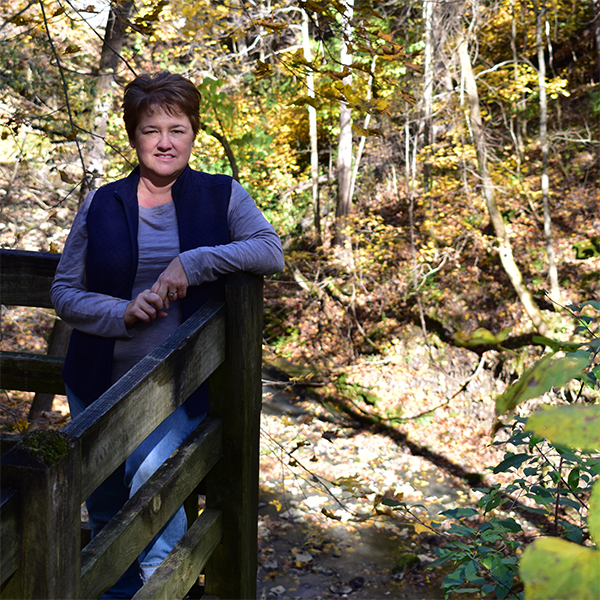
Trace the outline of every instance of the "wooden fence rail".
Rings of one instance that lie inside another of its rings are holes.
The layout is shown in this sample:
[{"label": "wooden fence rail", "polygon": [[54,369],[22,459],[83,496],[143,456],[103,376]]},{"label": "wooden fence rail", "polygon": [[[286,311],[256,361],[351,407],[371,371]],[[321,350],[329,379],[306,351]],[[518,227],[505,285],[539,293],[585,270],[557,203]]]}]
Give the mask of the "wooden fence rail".
[{"label": "wooden fence rail", "polygon": [[[167,340],[141,361],[86,410],[59,432],[35,432],[26,436],[2,457],[0,477],[0,558],[2,598],[96,598],[113,585],[185,500],[197,503],[196,487],[204,479],[206,488],[206,508],[192,524],[184,537],[135,598],[183,598],[204,569],[206,595],[234,599],[256,598],[259,418],[261,399],[262,278],[242,273],[228,276],[224,299],[213,299],[177,329]],[[207,378],[210,385],[211,409],[207,418],[98,535],[80,551],[80,503],[126,459],[129,454]],[[1,288],[3,304],[47,306],[48,291],[57,263],[56,255],[2,251]],[[56,380],[62,358],[3,353],[1,358],[2,388],[59,393],[65,389]]]}]

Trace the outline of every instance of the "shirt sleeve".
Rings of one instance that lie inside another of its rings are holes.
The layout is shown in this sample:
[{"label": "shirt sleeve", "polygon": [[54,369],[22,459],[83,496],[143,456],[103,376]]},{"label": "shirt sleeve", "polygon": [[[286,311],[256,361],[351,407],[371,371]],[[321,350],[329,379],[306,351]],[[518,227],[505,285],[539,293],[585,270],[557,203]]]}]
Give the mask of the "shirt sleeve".
[{"label": "shirt sleeve", "polygon": [[265,218],[251,197],[238,182],[233,181],[228,216],[231,243],[210,247],[200,247],[183,252],[179,255],[190,285],[197,285],[216,280],[220,275],[242,271],[262,275],[269,275],[282,271],[285,265],[280,239],[272,226]]},{"label": "shirt sleeve", "polygon": [[76,216],[63,251],[50,292],[51,300],[58,316],[73,327],[81,331],[103,337],[122,338],[131,337],[125,325],[124,316],[128,301],[103,294],[91,292],[87,289],[85,268],[87,251],[87,215],[94,195],[92,191],[85,199]]}]

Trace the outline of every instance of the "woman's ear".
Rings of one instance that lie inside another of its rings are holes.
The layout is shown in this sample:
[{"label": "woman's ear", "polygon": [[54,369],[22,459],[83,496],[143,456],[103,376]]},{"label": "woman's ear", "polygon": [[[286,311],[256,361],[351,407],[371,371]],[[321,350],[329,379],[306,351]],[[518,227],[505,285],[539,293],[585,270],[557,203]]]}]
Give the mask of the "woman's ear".
[{"label": "woman's ear", "polygon": [[129,144],[132,149],[135,149],[135,143],[133,138],[129,138]]}]

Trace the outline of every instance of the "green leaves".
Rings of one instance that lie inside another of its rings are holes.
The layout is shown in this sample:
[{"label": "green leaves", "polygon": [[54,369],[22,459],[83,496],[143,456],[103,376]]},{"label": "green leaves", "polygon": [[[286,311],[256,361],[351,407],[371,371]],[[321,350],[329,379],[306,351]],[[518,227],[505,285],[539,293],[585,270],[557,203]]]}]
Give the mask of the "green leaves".
[{"label": "green leaves", "polygon": [[[520,575],[525,584],[525,599],[561,600],[565,598],[576,598],[580,600],[597,600],[600,596],[600,551],[596,548],[585,547],[559,538],[545,537],[537,540],[526,549],[520,563]],[[538,410],[527,422],[527,428],[545,437],[554,444],[564,445],[594,451],[600,449],[600,405],[589,406],[571,405],[572,406],[545,407]],[[600,539],[600,486],[597,482],[593,488],[589,503],[588,526],[591,539],[597,544]],[[579,470],[569,473],[569,484],[579,485]]]},{"label": "green leaves", "polygon": [[568,406],[544,407],[537,410],[527,421],[527,429],[552,441],[552,443],[590,451],[600,448],[600,405],[585,406],[575,405]]},{"label": "green leaves", "polygon": [[[567,598],[575,598],[579,600],[597,600],[600,596],[600,553],[597,549],[581,546],[559,538],[544,537],[535,541],[525,550],[520,563],[520,575],[525,585],[525,600],[563,600]],[[592,495],[599,496],[600,489],[597,484]]]},{"label": "green leaves", "polygon": [[523,463],[530,460],[530,455],[526,454],[509,454],[492,470],[495,474],[504,472],[508,471],[512,468],[518,469]]},{"label": "green leaves", "polygon": [[458,330],[454,336],[455,341],[458,345],[466,347],[487,346],[499,346],[508,336],[512,328],[506,328],[496,335],[484,328],[478,328],[471,334]]},{"label": "green leaves", "polygon": [[446,547],[434,550],[438,557],[428,568],[435,568],[451,560],[456,564],[456,568],[446,576],[442,584],[447,599],[453,593],[479,593],[486,595],[495,591],[496,598],[503,599],[510,593],[517,570],[515,556],[505,556],[505,551],[509,546],[513,553],[518,547],[518,542],[507,539],[507,534],[514,534],[521,531],[521,526],[512,518],[500,519],[493,517],[477,526],[471,519],[479,517],[479,512],[471,508],[457,508],[443,511],[441,514],[455,521],[445,528]]},{"label": "green leaves", "polygon": [[553,387],[562,387],[572,379],[581,375],[589,363],[589,353],[573,353],[559,359],[550,354],[545,356],[524,373],[522,377],[502,394],[496,398],[496,414],[501,415],[515,408],[519,404],[527,400],[541,396]]}]

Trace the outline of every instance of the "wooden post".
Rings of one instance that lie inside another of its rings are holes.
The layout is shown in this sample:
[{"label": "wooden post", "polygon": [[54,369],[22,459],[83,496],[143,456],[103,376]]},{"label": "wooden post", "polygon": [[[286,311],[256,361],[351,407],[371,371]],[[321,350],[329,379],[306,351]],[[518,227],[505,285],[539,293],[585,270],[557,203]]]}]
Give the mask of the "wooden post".
[{"label": "wooden post", "polygon": [[226,291],[227,316],[225,361],[210,379],[211,393],[210,415],[223,419],[224,429],[223,457],[206,478],[206,507],[220,509],[223,515],[223,540],[206,564],[205,592],[225,600],[256,599],[259,444],[260,418],[262,390],[261,381],[262,312],[263,308],[262,277],[241,273],[228,276]]},{"label": "wooden post", "polygon": [[0,489],[0,585],[4,583],[16,570],[19,566],[19,547],[20,549],[18,522],[19,524],[18,509],[19,494],[14,490],[4,489]]},{"label": "wooden post", "polygon": [[80,565],[80,447],[77,441],[59,432],[51,431],[37,431],[28,435],[2,458],[1,469],[1,486],[19,490],[20,506],[19,532],[21,543],[19,560],[20,566],[2,590],[2,599],[31,598],[65,600],[79,597]]}]

